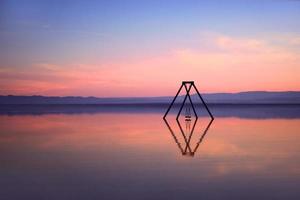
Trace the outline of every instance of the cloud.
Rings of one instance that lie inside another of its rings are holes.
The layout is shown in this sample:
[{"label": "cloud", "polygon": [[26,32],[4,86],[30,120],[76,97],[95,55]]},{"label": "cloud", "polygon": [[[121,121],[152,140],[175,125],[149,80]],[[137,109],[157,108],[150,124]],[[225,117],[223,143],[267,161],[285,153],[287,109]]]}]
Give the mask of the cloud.
[{"label": "cloud", "polygon": [[194,80],[201,85],[200,89],[206,92],[228,92],[248,90],[300,90],[300,61],[299,35],[284,35],[280,38],[277,34],[266,37],[251,38],[235,37],[222,34],[205,32],[195,39],[193,45],[182,46],[171,49],[167,52],[153,56],[124,60],[99,61],[95,63],[78,63],[58,64],[45,62],[33,64],[25,68],[20,69],[5,67],[0,67],[1,89],[1,94],[32,94],[55,95],[114,96],[142,96],[169,95],[173,94],[181,80]]}]

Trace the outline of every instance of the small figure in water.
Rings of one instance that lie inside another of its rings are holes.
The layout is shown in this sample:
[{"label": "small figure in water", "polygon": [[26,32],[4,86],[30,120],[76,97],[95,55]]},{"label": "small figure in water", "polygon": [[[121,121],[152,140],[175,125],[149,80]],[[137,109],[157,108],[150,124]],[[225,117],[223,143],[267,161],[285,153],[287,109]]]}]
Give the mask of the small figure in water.
[{"label": "small figure in water", "polygon": [[191,118],[191,116],[190,107],[187,107],[186,110],[185,115],[186,129],[188,132],[190,130]]},{"label": "small figure in water", "polygon": [[191,114],[190,107],[188,107],[186,108],[185,117],[185,121],[191,121]]}]

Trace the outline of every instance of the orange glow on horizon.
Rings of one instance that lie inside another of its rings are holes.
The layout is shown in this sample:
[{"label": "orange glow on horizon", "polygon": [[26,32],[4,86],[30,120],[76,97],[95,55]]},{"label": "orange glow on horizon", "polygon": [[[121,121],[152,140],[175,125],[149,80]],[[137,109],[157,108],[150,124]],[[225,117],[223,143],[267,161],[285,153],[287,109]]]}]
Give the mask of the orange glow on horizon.
[{"label": "orange glow on horizon", "polygon": [[71,63],[67,64],[35,63],[25,69],[20,69],[5,67],[1,67],[0,72],[1,95],[22,95],[79,96],[118,97],[127,96],[164,96],[173,95],[182,80],[194,80],[201,91],[206,93],[221,92],[262,91],[300,91],[300,54],[297,44],[295,49],[296,36],[284,37],[280,40],[286,42],[286,46],[273,44],[278,38],[272,40],[262,39],[235,38],[218,34],[207,34],[200,39],[206,42],[206,46],[199,43],[198,47],[192,48],[188,47],[172,49],[162,54],[150,57],[144,56],[126,61],[100,62],[91,64]]}]

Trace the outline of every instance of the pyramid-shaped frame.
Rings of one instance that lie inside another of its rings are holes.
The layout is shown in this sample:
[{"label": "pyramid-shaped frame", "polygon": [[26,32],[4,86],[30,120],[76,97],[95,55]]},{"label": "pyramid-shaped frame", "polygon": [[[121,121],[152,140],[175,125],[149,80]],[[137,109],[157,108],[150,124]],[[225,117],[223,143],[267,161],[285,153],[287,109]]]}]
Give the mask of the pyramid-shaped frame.
[{"label": "pyramid-shaped frame", "polygon": [[180,107],[180,109],[177,115],[176,119],[178,120],[178,119],[180,115],[184,105],[188,97],[191,104],[193,110],[196,117],[197,119],[198,117],[198,116],[194,105],[191,98],[190,94],[190,90],[193,88],[194,88],[196,92],[199,97],[205,108],[212,120],[214,119],[214,118],[207,105],[203,99],[201,95],[196,87],[194,83],[194,81],[183,81],[178,91],[168,109],[165,114],[163,118],[165,119],[177,98],[183,88],[184,87],[186,91],[186,94],[182,103]]}]

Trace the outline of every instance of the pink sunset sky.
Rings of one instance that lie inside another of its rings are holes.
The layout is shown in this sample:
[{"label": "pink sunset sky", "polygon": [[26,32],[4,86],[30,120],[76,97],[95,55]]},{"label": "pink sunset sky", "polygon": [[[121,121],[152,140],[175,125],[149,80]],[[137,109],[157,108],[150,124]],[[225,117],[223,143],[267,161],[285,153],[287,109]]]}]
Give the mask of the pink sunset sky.
[{"label": "pink sunset sky", "polygon": [[[179,8],[173,7],[166,13],[162,12],[157,5],[150,6],[141,4],[136,7],[130,7],[131,11],[118,12],[119,7],[114,5],[97,5],[99,10],[108,8],[114,11],[106,16],[97,13],[92,5],[87,7],[64,5],[55,5],[66,7],[58,19],[51,14],[46,14],[39,9],[47,9],[34,5],[20,8],[16,5],[5,5],[11,9],[2,16],[0,33],[1,38],[0,89],[0,95],[87,96],[109,97],[134,96],[163,96],[174,95],[183,80],[194,80],[200,91],[206,93],[252,91],[300,91],[300,25],[295,16],[300,17],[300,2],[268,2],[268,6],[264,12],[259,11],[260,5],[249,7],[242,4],[228,4],[227,7],[231,8],[232,13],[220,13],[220,9],[208,3],[207,8],[220,14],[205,13],[200,16],[196,13],[203,7],[194,8],[191,1],[189,5],[184,6],[183,11],[178,13]],[[278,16],[277,10],[282,9],[283,16]],[[202,15],[208,18],[208,22],[202,22]],[[243,9],[250,12],[234,11],[236,9]],[[73,9],[81,12],[74,14]]]}]

